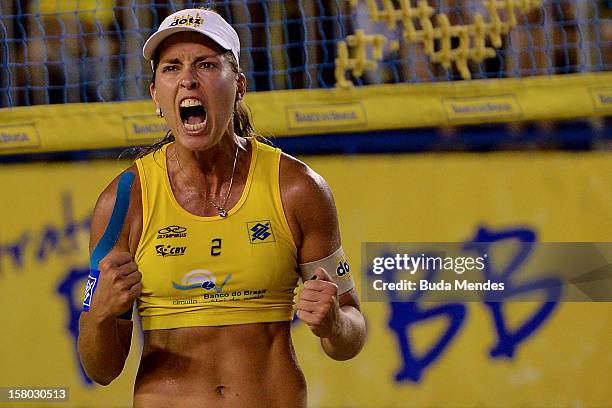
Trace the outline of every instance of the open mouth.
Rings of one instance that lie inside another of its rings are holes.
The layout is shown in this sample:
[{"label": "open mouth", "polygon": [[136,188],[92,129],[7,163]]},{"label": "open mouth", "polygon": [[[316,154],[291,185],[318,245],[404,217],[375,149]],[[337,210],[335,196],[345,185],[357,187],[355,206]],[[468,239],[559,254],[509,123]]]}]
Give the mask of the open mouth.
[{"label": "open mouth", "polygon": [[179,106],[179,111],[182,123],[188,131],[198,131],[203,129],[204,127],[207,115],[202,103],[198,99],[192,98],[188,98],[183,100],[182,100]]}]

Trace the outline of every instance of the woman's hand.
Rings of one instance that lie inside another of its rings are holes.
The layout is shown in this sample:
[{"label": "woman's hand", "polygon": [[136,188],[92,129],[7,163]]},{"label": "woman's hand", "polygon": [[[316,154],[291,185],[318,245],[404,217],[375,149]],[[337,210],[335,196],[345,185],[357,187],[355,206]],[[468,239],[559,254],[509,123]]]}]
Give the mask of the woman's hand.
[{"label": "woman's hand", "polygon": [[318,268],[313,278],[305,282],[303,288],[299,294],[297,304],[297,314],[298,318],[308,325],[312,332],[317,336],[321,338],[331,338],[336,336],[339,332],[340,318],[339,319],[340,310],[338,298],[338,289],[337,284],[333,283],[328,273],[322,268]]},{"label": "woman's hand", "polygon": [[142,276],[137,266],[129,252],[112,252],[103,259],[99,264],[100,271],[99,280],[92,301],[91,312],[102,318],[117,317],[123,314],[132,308],[134,302],[140,294],[142,289],[141,280]]}]

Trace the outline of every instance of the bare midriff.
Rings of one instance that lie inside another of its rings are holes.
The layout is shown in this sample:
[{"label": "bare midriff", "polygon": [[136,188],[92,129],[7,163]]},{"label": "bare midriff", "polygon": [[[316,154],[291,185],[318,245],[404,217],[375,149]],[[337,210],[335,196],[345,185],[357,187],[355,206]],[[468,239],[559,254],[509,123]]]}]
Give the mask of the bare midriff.
[{"label": "bare midriff", "polygon": [[290,322],[275,322],[213,327],[198,327],[145,331],[144,347],[134,389],[134,407],[306,407],[306,383],[298,364],[291,341]]}]

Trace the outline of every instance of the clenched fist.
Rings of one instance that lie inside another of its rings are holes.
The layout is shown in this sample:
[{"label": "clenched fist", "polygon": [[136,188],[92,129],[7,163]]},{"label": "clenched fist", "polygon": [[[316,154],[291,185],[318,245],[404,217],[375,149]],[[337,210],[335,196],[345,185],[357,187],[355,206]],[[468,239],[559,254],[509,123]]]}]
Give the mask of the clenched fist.
[{"label": "clenched fist", "polygon": [[316,281],[314,278],[305,282],[303,288],[299,294],[297,304],[297,314],[298,318],[308,325],[312,332],[317,336],[321,338],[329,338],[333,337],[338,333],[340,321],[339,317],[340,311],[338,297],[338,288],[336,284],[332,282],[328,273],[323,268],[319,268],[315,271]]},{"label": "clenched fist", "polygon": [[141,280],[142,276],[137,266],[129,252],[117,252],[107,255],[99,264],[100,273],[96,289],[92,299],[92,304],[90,310],[97,315],[103,317],[119,316],[131,309],[134,302],[141,293],[142,287]]}]

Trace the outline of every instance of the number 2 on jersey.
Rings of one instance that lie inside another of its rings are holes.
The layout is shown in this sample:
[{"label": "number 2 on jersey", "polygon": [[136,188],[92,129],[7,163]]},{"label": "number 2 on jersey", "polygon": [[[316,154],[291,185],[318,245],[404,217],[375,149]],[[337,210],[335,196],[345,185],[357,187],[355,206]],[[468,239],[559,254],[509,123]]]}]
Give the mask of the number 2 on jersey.
[{"label": "number 2 on jersey", "polygon": [[222,242],[221,238],[216,238],[211,240],[211,256],[217,256],[221,255],[221,250]]}]

